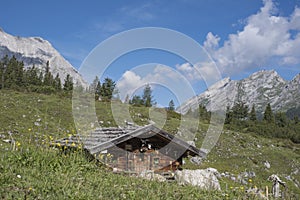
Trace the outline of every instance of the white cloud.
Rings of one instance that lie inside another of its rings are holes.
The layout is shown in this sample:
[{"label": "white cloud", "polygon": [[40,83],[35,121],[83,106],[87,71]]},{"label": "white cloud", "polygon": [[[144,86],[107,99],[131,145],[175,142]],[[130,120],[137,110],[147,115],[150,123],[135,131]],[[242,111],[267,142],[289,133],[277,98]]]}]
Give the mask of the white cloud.
[{"label": "white cloud", "polygon": [[131,71],[126,71],[122,76],[120,80],[118,81],[117,85],[118,91],[119,89],[121,99],[123,99],[127,96],[125,95],[130,95],[134,93],[134,91],[143,85],[144,85],[144,80],[142,80],[142,77]]},{"label": "white cloud", "polygon": [[293,14],[292,13],[291,22],[291,28],[296,30],[300,30],[300,8],[298,8],[296,7]]},{"label": "white cloud", "polygon": [[189,63],[184,63],[180,65],[176,65],[176,69],[186,78],[190,81],[196,81],[194,82],[201,80],[205,81],[208,86],[214,83],[219,80],[221,76],[220,71],[219,72],[217,67],[216,67],[214,62],[200,62],[202,63],[197,63],[193,66]]},{"label": "white cloud", "polygon": [[184,63],[180,65],[176,65],[176,69],[184,75],[188,80],[193,81],[202,80],[201,74],[199,72],[196,68],[189,63]]},{"label": "white cloud", "polygon": [[178,96],[179,100],[183,101],[195,95],[195,94],[190,84],[184,76],[175,70],[170,67],[163,65],[156,65],[146,64],[146,65],[135,68],[130,71],[126,71],[121,78],[117,83],[117,87],[121,100],[125,99],[127,95],[131,96],[139,89],[143,88],[146,84],[150,84],[153,90],[156,84],[164,87],[168,89]]},{"label": "white cloud", "polygon": [[[206,40],[204,43],[204,47],[211,55],[222,72],[229,73],[229,74],[238,72],[244,69],[258,67],[265,64],[273,58],[279,58],[281,64],[300,64],[300,54],[298,53],[300,49],[300,37],[299,33],[300,27],[300,8],[295,8],[294,12],[289,17],[285,17],[276,15],[277,10],[274,4],[271,0],[265,0],[264,5],[259,12],[248,17],[245,25],[242,31],[239,31],[234,34],[230,34],[228,38],[221,47],[219,43],[220,38],[212,34],[211,32],[207,34]],[[296,31],[296,36],[291,34],[291,31]]]}]

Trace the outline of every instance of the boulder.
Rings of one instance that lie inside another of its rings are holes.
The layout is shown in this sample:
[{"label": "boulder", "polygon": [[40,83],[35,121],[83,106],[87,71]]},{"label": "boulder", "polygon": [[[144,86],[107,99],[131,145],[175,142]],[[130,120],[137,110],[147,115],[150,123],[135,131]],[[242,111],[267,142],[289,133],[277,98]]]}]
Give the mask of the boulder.
[{"label": "boulder", "polygon": [[210,170],[214,168],[207,168],[209,169],[200,170],[202,169],[194,170],[188,170],[176,171],[175,174],[175,180],[181,185],[191,185],[199,187],[202,189],[209,190],[221,190],[221,189],[217,176],[215,175],[216,171],[212,170]]}]

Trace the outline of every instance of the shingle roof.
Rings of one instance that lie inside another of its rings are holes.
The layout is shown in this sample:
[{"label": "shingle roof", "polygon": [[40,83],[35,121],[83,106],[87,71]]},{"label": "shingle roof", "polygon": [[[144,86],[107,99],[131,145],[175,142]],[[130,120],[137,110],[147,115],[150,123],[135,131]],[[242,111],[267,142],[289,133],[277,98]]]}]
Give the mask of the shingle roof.
[{"label": "shingle roof", "polygon": [[206,153],[202,151],[193,146],[190,145],[186,142],[158,128],[151,124],[143,127],[139,126],[130,126],[122,128],[113,127],[107,128],[99,128],[94,131],[88,135],[75,135],[55,141],[65,146],[72,146],[73,144],[78,145],[79,143],[83,145],[83,148],[89,151],[92,155],[96,154],[113,146],[128,140],[132,138],[137,137],[147,132],[151,131],[159,135],[169,141],[173,141],[173,145],[179,145],[192,153],[192,154],[200,156],[205,157]]},{"label": "shingle roof", "polygon": [[87,135],[76,134],[69,137],[64,138],[54,141],[57,143],[59,143],[65,146],[71,146],[72,144],[79,145],[77,144],[82,144],[85,149],[89,150],[94,147],[106,142],[113,140],[113,139],[129,133],[141,127],[137,126],[128,126],[123,128],[117,127],[97,128],[94,131]]}]

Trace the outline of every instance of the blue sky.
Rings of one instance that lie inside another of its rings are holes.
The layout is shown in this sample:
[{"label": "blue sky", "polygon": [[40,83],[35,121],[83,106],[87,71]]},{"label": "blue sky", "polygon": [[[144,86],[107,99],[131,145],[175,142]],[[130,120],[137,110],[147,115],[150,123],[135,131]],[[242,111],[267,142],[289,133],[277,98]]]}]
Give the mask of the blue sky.
[{"label": "blue sky", "polygon": [[[245,78],[255,71],[263,69],[275,69],[284,78],[290,81],[300,70],[300,9],[300,0],[208,0],[176,0],[172,1],[158,0],[150,1],[140,0],[124,1],[120,0],[106,1],[73,1],[69,0],[61,1],[54,0],[48,1],[29,0],[25,1],[10,0],[1,2],[0,25],[5,31],[13,35],[26,36],[39,36],[50,41],[53,45],[77,70],[84,59],[98,44],[116,33],[134,28],[149,27],[162,27],[178,31],[192,38],[205,47],[220,69],[222,78],[229,76],[233,79]],[[128,70],[145,63],[160,63],[171,67],[189,77],[196,93],[205,90],[205,85],[200,77],[193,77],[191,66],[186,65],[185,61],[178,57],[164,52],[152,50],[146,50],[141,52],[134,52],[125,56],[113,63],[106,75],[116,80],[120,78],[127,79],[123,76]],[[166,101],[161,103],[165,105]]]}]

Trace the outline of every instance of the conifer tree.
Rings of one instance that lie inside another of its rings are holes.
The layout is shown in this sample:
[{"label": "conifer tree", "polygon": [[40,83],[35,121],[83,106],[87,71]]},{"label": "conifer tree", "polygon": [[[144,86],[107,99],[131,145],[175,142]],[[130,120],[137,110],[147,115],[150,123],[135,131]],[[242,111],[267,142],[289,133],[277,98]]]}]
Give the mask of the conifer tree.
[{"label": "conifer tree", "polygon": [[172,99],[169,103],[168,108],[169,111],[174,111],[175,109],[175,105],[173,100]]},{"label": "conifer tree", "polygon": [[61,91],[62,87],[61,82],[59,75],[59,74],[58,72],[53,82],[53,87],[54,87],[56,91]]},{"label": "conifer tree", "polygon": [[54,79],[53,76],[50,71],[49,61],[47,61],[46,66],[44,77],[43,81],[43,85],[48,86],[53,86]]},{"label": "conifer tree", "polygon": [[63,90],[68,92],[73,90],[73,80],[71,76],[69,75],[71,74],[67,74],[67,75],[64,81]]},{"label": "conifer tree", "polygon": [[35,66],[34,64],[32,67],[27,69],[25,73],[26,75],[25,74],[26,78],[26,81],[27,85],[41,85],[41,82],[38,75],[38,71]]},{"label": "conifer tree", "polygon": [[99,79],[97,75],[94,80],[93,81],[93,82],[90,87],[90,91],[94,92],[95,94],[95,100],[99,100],[99,99],[101,95],[102,87]]},{"label": "conifer tree", "polygon": [[281,112],[279,112],[275,114],[275,121],[276,125],[280,127],[284,127],[288,125],[288,120],[286,114]]},{"label": "conifer tree", "polygon": [[274,115],[272,111],[270,103],[268,103],[265,110],[263,120],[269,123],[274,123]]},{"label": "conifer tree", "polygon": [[143,103],[141,96],[136,95],[135,94],[129,102],[129,104],[136,106],[140,106],[144,104]]},{"label": "conifer tree", "polygon": [[229,105],[226,107],[226,113],[225,124],[230,124],[232,121],[233,117],[232,112]]},{"label": "conifer tree", "polygon": [[5,88],[5,81],[7,68],[9,61],[8,55],[6,55],[2,60],[0,67],[1,81],[1,87],[2,89]]},{"label": "conifer tree", "polygon": [[152,90],[149,84],[147,84],[143,91],[142,99],[143,103],[144,106],[147,107],[152,107],[152,106],[154,103],[152,94]]},{"label": "conifer tree", "polygon": [[101,92],[100,91],[101,96],[108,100],[111,100],[113,95],[113,92],[115,88],[116,83],[111,79],[109,78],[105,78],[105,79],[102,85]]},{"label": "conifer tree", "polygon": [[253,104],[250,112],[249,120],[250,119],[252,121],[257,121],[257,117],[255,107]]},{"label": "conifer tree", "polygon": [[248,115],[248,111],[249,109],[247,105],[246,106],[244,102],[237,102],[237,104],[236,102],[232,108],[232,112],[233,118],[240,120],[246,119]]}]

